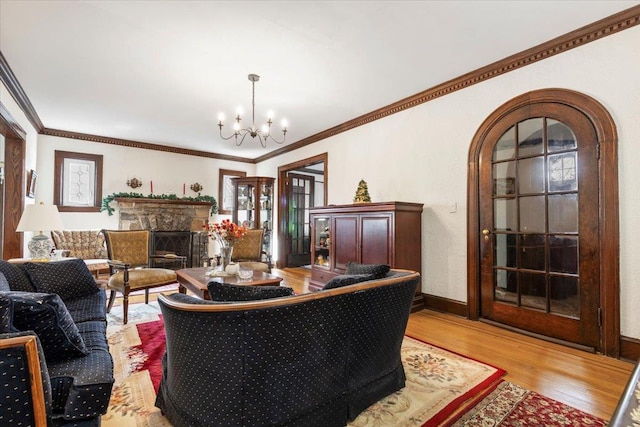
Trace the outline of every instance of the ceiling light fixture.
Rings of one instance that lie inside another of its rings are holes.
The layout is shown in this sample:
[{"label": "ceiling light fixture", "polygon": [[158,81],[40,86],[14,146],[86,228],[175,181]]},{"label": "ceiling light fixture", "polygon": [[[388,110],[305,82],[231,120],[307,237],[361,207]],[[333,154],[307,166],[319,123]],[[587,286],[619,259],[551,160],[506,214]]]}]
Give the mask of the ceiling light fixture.
[{"label": "ceiling light fixture", "polygon": [[287,128],[287,122],[284,118],[281,123],[283,136],[281,140],[277,140],[271,133],[271,126],[273,122],[273,113],[269,111],[267,121],[261,128],[257,128],[255,124],[255,83],[259,80],[259,76],[255,74],[249,74],[248,78],[252,83],[252,123],[250,127],[244,128],[240,127],[241,115],[243,112],[240,106],[236,111],[235,123],[233,125],[234,132],[231,136],[225,137],[222,133],[225,118],[224,113],[220,113],[218,117],[218,124],[220,131],[220,137],[225,140],[235,138],[235,142],[237,146],[241,145],[248,134],[253,138],[258,138],[263,148],[266,148],[269,139],[279,144],[285,143]]}]

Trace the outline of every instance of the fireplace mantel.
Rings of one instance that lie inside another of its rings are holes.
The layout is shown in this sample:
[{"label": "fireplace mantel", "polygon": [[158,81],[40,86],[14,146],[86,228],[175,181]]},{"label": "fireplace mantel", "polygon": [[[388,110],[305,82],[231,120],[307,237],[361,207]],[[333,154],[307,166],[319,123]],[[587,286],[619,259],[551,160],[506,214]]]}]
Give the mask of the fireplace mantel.
[{"label": "fireplace mantel", "polygon": [[119,230],[139,230],[144,229],[160,231],[202,231],[204,224],[209,220],[209,213],[212,203],[208,202],[183,200],[146,198],[132,198],[122,197],[113,199],[118,203],[119,217]]},{"label": "fireplace mantel", "polygon": [[164,204],[191,205],[195,205],[206,206],[211,207],[213,203],[201,201],[193,201],[177,199],[166,199],[146,198],[124,197],[118,197],[113,199],[120,204],[125,203],[141,203]]}]

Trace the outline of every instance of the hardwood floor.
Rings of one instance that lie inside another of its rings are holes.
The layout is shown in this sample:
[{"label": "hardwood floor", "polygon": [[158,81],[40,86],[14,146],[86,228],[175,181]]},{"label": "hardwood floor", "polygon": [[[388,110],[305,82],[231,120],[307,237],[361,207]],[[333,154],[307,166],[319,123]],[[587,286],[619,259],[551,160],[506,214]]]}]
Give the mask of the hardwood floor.
[{"label": "hardwood floor", "polygon": [[[633,364],[604,356],[585,352],[523,335],[487,324],[428,310],[424,310],[411,315],[407,328],[408,335],[506,370],[507,374],[504,379],[607,420],[613,412],[633,368]],[[283,284],[292,287],[296,293],[308,292],[309,270],[303,268],[273,269],[273,274],[283,277]]]}]

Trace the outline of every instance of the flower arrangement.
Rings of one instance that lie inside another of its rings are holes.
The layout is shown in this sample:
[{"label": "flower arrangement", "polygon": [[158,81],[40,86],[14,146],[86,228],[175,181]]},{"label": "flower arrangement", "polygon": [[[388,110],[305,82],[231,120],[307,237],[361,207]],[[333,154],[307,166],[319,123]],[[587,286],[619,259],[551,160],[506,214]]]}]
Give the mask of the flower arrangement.
[{"label": "flower arrangement", "polygon": [[219,223],[209,223],[203,226],[207,230],[209,237],[216,239],[221,246],[232,247],[235,242],[243,238],[247,233],[247,228],[243,226],[239,226],[226,218]]}]

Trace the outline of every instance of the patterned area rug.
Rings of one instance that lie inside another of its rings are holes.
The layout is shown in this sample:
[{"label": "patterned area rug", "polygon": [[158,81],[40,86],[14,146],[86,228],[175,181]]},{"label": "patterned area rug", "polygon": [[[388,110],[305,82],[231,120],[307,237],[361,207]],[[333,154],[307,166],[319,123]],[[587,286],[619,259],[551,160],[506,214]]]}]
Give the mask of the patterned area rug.
[{"label": "patterned area rug", "polygon": [[564,426],[580,427],[587,426],[606,426],[606,421],[549,398],[506,381],[502,381],[494,391],[465,414],[451,426],[458,427],[478,427],[493,426],[510,427],[543,426],[547,427]]},{"label": "patterned area rug", "polygon": [[[493,389],[505,371],[405,336],[402,349],[402,357],[407,378],[406,387],[371,406],[349,425],[355,427],[420,426],[439,426],[452,415],[463,412]],[[129,324],[122,325],[122,307],[114,307],[109,317],[107,331],[111,353],[114,359],[116,380],[108,412],[102,419],[102,427],[155,426],[171,426],[154,405],[156,388],[161,373],[160,362],[164,349],[164,331],[158,306],[155,302],[148,305],[138,304],[129,307]]]}]

